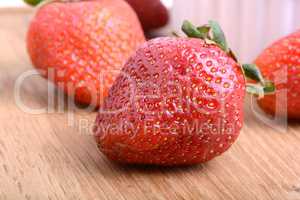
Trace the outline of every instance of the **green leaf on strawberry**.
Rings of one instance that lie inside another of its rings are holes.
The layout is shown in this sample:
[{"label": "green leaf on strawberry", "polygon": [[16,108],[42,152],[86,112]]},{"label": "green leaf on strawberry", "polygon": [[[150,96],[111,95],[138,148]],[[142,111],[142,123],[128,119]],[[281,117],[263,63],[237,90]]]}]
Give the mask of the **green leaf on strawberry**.
[{"label": "green leaf on strawberry", "polygon": [[265,81],[260,71],[255,64],[243,64],[242,67],[246,76],[247,77],[258,82],[262,83],[264,86]]},{"label": "green leaf on strawberry", "polygon": [[225,35],[219,24],[217,22],[210,20],[209,23],[210,28],[211,26],[212,33],[212,37],[211,39],[219,45],[221,49],[222,49],[226,52],[230,51],[229,50],[228,45],[226,40]]},{"label": "green leaf on strawberry", "polygon": [[24,2],[32,6],[35,6],[41,3],[43,0],[24,0]]}]

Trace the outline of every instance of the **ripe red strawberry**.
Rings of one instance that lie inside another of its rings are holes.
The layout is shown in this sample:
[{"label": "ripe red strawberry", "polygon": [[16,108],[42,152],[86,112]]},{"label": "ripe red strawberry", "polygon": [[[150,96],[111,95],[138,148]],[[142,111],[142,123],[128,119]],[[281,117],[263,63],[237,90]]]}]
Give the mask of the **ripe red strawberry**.
[{"label": "ripe red strawberry", "polygon": [[159,28],[167,24],[169,20],[169,16],[167,8],[162,4],[161,0],[126,0],[133,8],[136,12],[140,20],[145,31],[148,31],[152,29]]},{"label": "ripe red strawberry", "polygon": [[266,97],[258,101],[260,107],[268,113],[272,114],[285,115],[285,109],[276,110],[276,104],[282,107],[287,106],[287,112],[288,118],[293,119],[300,119],[300,51],[300,30],[290,35],[279,40],[266,49],[256,60],[255,62],[261,70],[264,76],[271,80],[275,83],[277,89],[275,94]]},{"label": "ripe red strawberry", "polygon": [[[245,92],[245,80],[242,68],[235,59],[231,51],[227,46],[223,33],[217,24],[211,21],[209,25],[197,28],[185,21],[183,28],[187,35],[194,38],[159,38],[149,41],[140,47],[127,63],[111,89],[97,118],[94,131],[96,140],[101,151],[111,159],[119,162],[145,164],[168,165],[176,165],[200,163],[207,161],[225,152],[237,138],[243,123],[243,103]],[[260,79],[257,72],[248,64],[243,70],[254,79]],[[257,89],[254,85],[249,85],[249,92]]]},{"label": "ripe red strawberry", "polygon": [[[169,19],[169,14],[167,9],[161,1],[162,0],[126,0],[131,6],[134,9],[138,16],[145,31],[149,31],[149,30],[162,27],[168,23]],[[26,0],[24,1],[30,5],[37,5],[46,0]],[[102,0],[96,0],[99,1],[104,1]],[[88,0],[83,0],[86,1],[90,1]]]},{"label": "ripe red strawberry", "polygon": [[[81,1],[75,2],[71,0],[66,2],[54,1],[40,7],[30,25],[27,40],[28,52],[35,67],[41,71],[43,75],[54,81],[59,87],[63,89],[70,95],[74,95],[76,101],[88,104],[99,105],[102,96],[106,95],[109,87],[113,82],[118,72],[130,56],[145,39],[140,24],[136,15],[130,6],[122,0]],[[104,82],[100,81],[103,77]]]}]

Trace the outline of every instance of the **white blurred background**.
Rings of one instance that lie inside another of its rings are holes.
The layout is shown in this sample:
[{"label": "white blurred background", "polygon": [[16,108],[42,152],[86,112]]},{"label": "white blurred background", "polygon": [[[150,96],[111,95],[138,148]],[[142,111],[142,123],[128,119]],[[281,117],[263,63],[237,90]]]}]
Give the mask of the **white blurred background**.
[{"label": "white blurred background", "polygon": [[[300,28],[300,0],[163,0],[170,8],[172,19],[169,26],[161,30],[165,34],[169,33],[173,30],[179,30],[183,19],[189,19],[194,23],[199,25],[205,23],[210,19],[217,20],[222,26],[228,38],[230,45],[237,53],[243,62],[250,62],[269,44],[276,39]],[[25,6],[22,0],[0,0],[0,22],[2,26],[0,28],[0,35],[8,38],[3,42],[7,42],[8,48],[15,48],[13,40],[22,41],[25,34],[27,24],[31,16],[32,10]],[[11,51],[17,51],[12,49]]]},{"label": "white blurred background", "polygon": [[296,30],[300,28],[300,0],[175,0],[172,9],[172,17],[171,28],[179,27],[183,19],[190,19],[193,23],[200,24],[206,23],[210,19],[217,20],[222,26],[225,32],[230,45],[237,53],[244,62],[251,62],[260,52],[264,48],[276,39]]},{"label": "white blurred background", "polygon": [[0,7],[10,7],[15,6],[20,7],[25,5],[22,0],[1,0],[0,5]]}]

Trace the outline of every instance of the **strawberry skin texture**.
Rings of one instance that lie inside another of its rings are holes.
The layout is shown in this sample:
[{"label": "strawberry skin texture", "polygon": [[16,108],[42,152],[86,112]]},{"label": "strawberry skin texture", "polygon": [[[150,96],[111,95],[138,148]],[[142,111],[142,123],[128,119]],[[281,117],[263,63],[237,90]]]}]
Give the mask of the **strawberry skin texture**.
[{"label": "strawberry skin texture", "polygon": [[238,137],[243,121],[243,103],[245,92],[245,80],[240,66],[217,46],[206,44],[202,39],[178,38],[170,38],[166,37],[151,40],[141,46],[126,64],[110,91],[97,118],[94,130],[97,143],[101,151],[110,159],[122,163],[164,165],[168,166],[179,165],[187,165],[205,162],[210,160],[226,151]]},{"label": "strawberry skin texture", "polygon": [[107,95],[108,90],[120,70],[126,61],[139,45],[145,41],[143,31],[135,13],[127,3],[121,0],[103,0],[101,1],[89,1],[62,3],[63,2],[55,2],[42,6],[37,12],[30,25],[27,37],[27,44],[29,55],[34,66],[46,77],[51,80],[68,94],[75,97],[77,102],[99,106],[103,97]]},{"label": "strawberry skin texture", "polygon": [[[289,119],[299,119],[300,117],[300,60],[300,30],[299,32],[294,33],[279,40],[266,49],[256,60],[255,62],[259,67],[263,75],[268,79],[274,82],[276,87],[276,91],[275,94],[266,96],[262,99],[257,102],[263,110],[272,115],[275,115],[275,113],[280,116],[286,115],[284,111],[280,110],[276,112],[276,103],[282,107],[287,105],[287,114]],[[286,96],[278,98],[280,93],[284,94],[283,91],[287,91]]]},{"label": "strawberry skin texture", "polygon": [[136,12],[140,20],[145,31],[148,31],[153,29],[162,27],[168,23],[169,19],[169,14],[167,8],[164,6],[160,0],[126,0],[132,7]]}]

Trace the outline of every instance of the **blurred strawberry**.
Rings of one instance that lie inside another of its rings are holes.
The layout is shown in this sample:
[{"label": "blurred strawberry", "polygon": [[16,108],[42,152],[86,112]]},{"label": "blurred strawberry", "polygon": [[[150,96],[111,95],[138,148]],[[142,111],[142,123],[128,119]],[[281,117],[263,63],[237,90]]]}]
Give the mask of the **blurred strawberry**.
[{"label": "blurred strawberry", "polygon": [[[255,62],[261,70],[264,76],[271,80],[275,83],[277,89],[275,94],[271,95],[259,100],[258,102],[261,108],[272,115],[277,114],[281,116],[285,115],[285,107],[287,104],[287,112],[288,118],[293,119],[300,119],[300,30],[283,38],[279,40],[266,49],[256,60]],[[278,110],[276,110],[276,105],[280,106]],[[279,95],[281,94],[285,96]]]},{"label": "blurred strawberry", "polygon": [[[132,7],[135,11],[136,12],[145,31],[147,31],[165,26],[168,23],[169,19],[169,14],[167,9],[161,1],[162,0],[126,0]],[[46,0],[25,0],[26,3],[30,5],[37,5]],[[96,0],[101,2],[103,0]],[[90,1],[88,0],[81,0],[84,1]],[[60,1],[58,0],[52,0],[55,1]],[[71,1],[73,0],[68,0]]]},{"label": "blurred strawberry", "polygon": [[136,12],[140,20],[145,31],[148,31],[152,29],[159,28],[167,24],[169,19],[169,16],[167,8],[164,5],[160,0],[126,0],[133,8]]},{"label": "blurred strawberry", "polygon": [[74,96],[76,101],[87,104],[92,104],[98,106],[101,101],[101,97],[106,96],[108,89],[113,82],[118,72],[127,60],[140,44],[145,41],[144,35],[137,17],[133,10],[127,3],[121,0],[81,1],[73,1],[53,1],[40,7],[30,25],[27,38],[28,51],[33,64],[46,77],[53,81],[59,87],[65,90],[69,95]]}]

